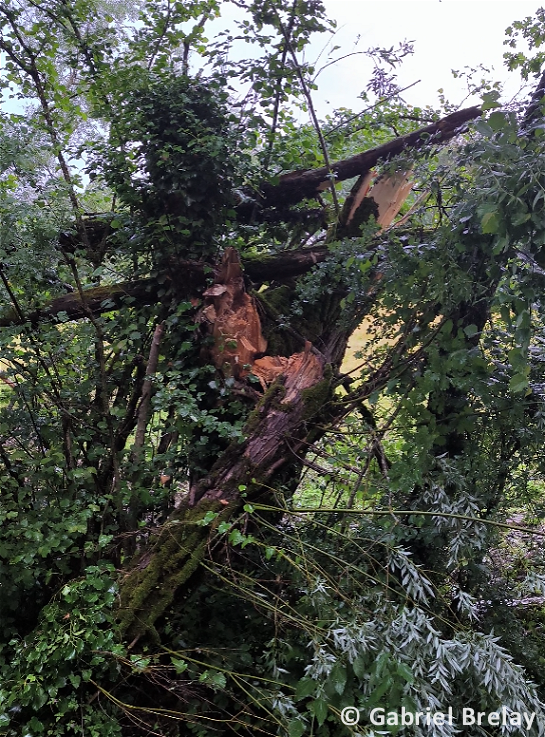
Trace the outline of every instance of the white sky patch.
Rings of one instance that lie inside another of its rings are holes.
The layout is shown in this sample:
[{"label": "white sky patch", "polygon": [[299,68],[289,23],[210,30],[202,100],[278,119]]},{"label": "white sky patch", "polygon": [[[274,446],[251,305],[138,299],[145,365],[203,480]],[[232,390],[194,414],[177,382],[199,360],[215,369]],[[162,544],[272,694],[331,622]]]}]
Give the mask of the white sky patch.
[{"label": "white sky patch", "polygon": [[[404,94],[404,99],[415,105],[437,105],[439,100],[437,90],[442,87],[448,100],[457,105],[478,104],[479,98],[466,99],[468,85],[462,80],[453,79],[451,70],[482,65],[492,70],[491,79],[506,82],[506,98],[515,94],[522,85],[518,72],[508,72],[503,63],[505,29],[513,22],[535,14],[541,3],[521,1],[511,2],[460,0],[381,1],[351,0],[323,0],[329,15],[338,22],[338,30],[333,42],[341,47],[337,55],[379,46],[392,47],[404,40],[414,41],[415,51],[414,56],[406,58],[397,77],[402,88],[418,80],[422,81]],[[342,106],[358,108],[357,96],[366,86],[372,67],[371,63],[364,55],[351,57],[324,71],[318,79],[320,88],[316,101],[322,118],[331,109]],[[312,48],[318,52],[324,42],[317,38]],[[355,47],[358,33],[361,37]]]},{"label": "white sky patch", "polygon": [[[466,80],[453,78],[452,69],[476,68],[480,65],[490,69],[489,78],[505,83],[505,101],[518,92],[522,84],[518,72],[508,73],[503,61],[505,28],[514,21],[533,16],[542,3],[524,1],[499,2],[493,0],[323,0],[329,16],[338,22],[337,32],[329,42],[327,34],[317,34],[305,58],[312,63],[321,55],[316,69],[334,58],[355,52],[362,52],[371,47],[392,47],[405,40],[414,41],[415,53],[405,59],[398,72],[398,85],[403,88],[420,81],[402,94],[404,100],[415,105],[436,107],[439,103],[438,89],[442,88],[448,101],[461,107],[480,103],[480,97],[468,97]],[[318,116],[322,119],[335,108],[347,107],[357,111],[365,107],[357,97],[366,87],[372,73],[373,63],[367,56],[359,53],[325,69],[317,78],[319,88],[313,95]],[[241,17],[241,11],[226,2],[222,9],[222,18],[206,26],[207,35],[210,40],[220,29],[236,32],[233,20]],[[240,58],[258,55],[260,49],[238,42],[233,47],[230,56]],[[21,112],[24,104],[5,98],[1,106],[5,112]],[[327,53],[332,44],[340,47],[330,58]],[[475,78],[479,80],[485,75],[479,71]]]}]

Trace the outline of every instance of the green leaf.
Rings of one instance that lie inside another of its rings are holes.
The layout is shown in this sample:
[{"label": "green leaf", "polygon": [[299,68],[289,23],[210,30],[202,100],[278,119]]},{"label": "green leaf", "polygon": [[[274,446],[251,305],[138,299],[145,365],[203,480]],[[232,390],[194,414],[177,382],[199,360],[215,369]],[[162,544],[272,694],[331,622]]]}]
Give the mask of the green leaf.
[{"label": "green leaf", "polygon": [[173,664],[177,674],[181,674],[187,670],[188,666],[187,662],[182,659],[177,658],[171,655],[171,663]]},{"label": "green leaf", "polygon": [[496,210],[491,212],[487,212],[482,218],[481,223],[481,229],[484,234],[494,234],[498,232],[499,227],[501,220],[500,215]]},{"label": "green leaf", "polygon": [[385,677],[382,681],[373,691],[370,695],[366,703],[367,708],[372,708],[370,707],[378,703],[386,693],[392,686],[392,681],[391,677]]},{"label": "green leaf", "polygon": [[226,685],[226,678],[224,674],[220,672],[211,670],[206,670],[199,676],[199,681],[220,689],[224,689]]},{"label": "green leaf", "polygon": [[347,674],[345,666],[338,661],[333,667],[329,676],[328,680],[332,683],[334,688],[337,693],[341,695],[344,691],[346,685],[347,679]]},{"label": "green leaf", "polygon": [[518,226],[522,225],[530,220],[533,215],[529,212],[525,211],[511,217],[511,224],[514,226]]},{"label": "green leaf", "polygon": [[493,91],[485,92],[482,96],[482,110],[485,111],[496,108],[500,107],[499,99],[501,94],[496,90],[491,90]]},{"label": "green leaf", "polygon": [[528,389],[529,383],[528,376],[524,373],[516,373],[510,380],[509,384],[511,392],[516,394],[525,393]]},{"label": "green leaf", "polygon": [[507,125],[508,121],[504,113],[498,111],[494,111],[488,118],[488,122],[491,128],[496,132],[502,129]]},{"label": "green leaf", "polygon": [[238,545],[244,543],[246,540],[246,536],[241,533],[239,529],[235,529],[230,532],[228,537],[229,541],[232,545]]},{"label": "green leaf", "polygon": [[296,687],[295,696],[295,700],[298,701],[310,695],[316,691],[317,685],[316,681],[310,678],[302,678],[298,683]]},{"label": "green leaf", "polygon": [[311,712],[315,715],[319,725],[321,727],[328,715],[328,706],[326,701],[323,697],[322,699],[317,699],[313,701],[309,704],[309,708]]},{"label": "green leaf", "polygon": [[208,511],[204,516],[197,524],[201,525],[202,526],[206,526],[210,524],[218,517],[218,513],[216,512]]},{"label": "green leaf", "polygon": [[352,664],[353,669],[356,676],[359,680],[363,680],[363,679],[368,673],[367,661],[363,656],[359,655],[354,660]]},{"label": "green leaf", "polygon": [[306,726],[305,722],[300,719],[295,719],[289,723],[288,731],[289,737],[302,737],[306,730]]},{"label": "green leaf", "polygon": [[411,669],[404,663],[399,663],[397,669],[397,673],[404,678],[405,681],[410,684],[414,683],[415,678],[413,673]]}]

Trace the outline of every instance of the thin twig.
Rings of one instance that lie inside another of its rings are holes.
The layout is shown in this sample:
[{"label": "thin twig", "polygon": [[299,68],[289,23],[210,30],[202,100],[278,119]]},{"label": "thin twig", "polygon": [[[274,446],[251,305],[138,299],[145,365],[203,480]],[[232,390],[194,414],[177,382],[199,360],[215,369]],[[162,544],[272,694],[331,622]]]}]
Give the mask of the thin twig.
[{"label": "thin twig", "polygon": [[151,398],[151,389],[152,387],[150,378],[157,370],[159,350],[166,323],[162,322],[156,326],[153,337],[145,374],[145,378],[142,389],[142,396],[138,414],[137,426],[133,448],[133,455],[135,460],[144,444],[146,428],[148,423]]},{"label": "thin twig", "polygon": [[291,56],[304,94],[307,102],[310,115],[317,134],[324,159],[325,165],[329,173],[329,186],[331,191],[337,219],[338,222],[340,216],[340,207],[335,186],[335,179],[336,175],[331,166],[326,142],[322,132],[320,124],[317,117],[309,87],[304,77],[302,69],[292,45],[289,37],[277,12],[275,11],[277,16],[278,22]]},{"label": "thin twig", "polygon": [[347,119],[331,129],[324,134],[326,138],[340,128],[348,124],[365,113],[378,107],[388,100],[399,95],[403,92],[411,88],[422,81],[418,80],[403,88],[382,97],[375,103],[369,106],[358,113],[351,116]]}]

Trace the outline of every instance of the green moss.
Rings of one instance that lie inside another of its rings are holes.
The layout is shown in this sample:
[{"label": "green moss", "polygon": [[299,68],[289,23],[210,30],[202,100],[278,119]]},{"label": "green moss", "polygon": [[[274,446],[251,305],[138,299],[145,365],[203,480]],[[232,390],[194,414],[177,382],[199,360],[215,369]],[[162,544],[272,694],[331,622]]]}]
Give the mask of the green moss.
[{"label": "green moss", "polygon": [[263,333],[268,345],[267,353],[271,355],[288,356],[302,349],[302,341],[297,339],[293,332],[279,328],[279,322],[291,314],[293,300],[295,292],[293,286],[283,285],[277,288],[268,289],[255,295],[261,308],[261,312],[263,316],[262,325]]},{"label": "green moss", "polygon": [[323,411],[324,407],[332,398],[332,370],[330,365],[327,365],[324,370],[324,378],[314,386],[301,392],[302,396],[304,408],[302,418],[304,420],[310,420]]},{"label": "green moss", "polygon": [[291,309],[291,305],[294,294],[294,289],[286,284],[276,288],[271,288],[259,293],[258,297],[267,310],[275,317],[282,315],[287,315]]},{"label": "green moss", "polygon": [[250,435],[257,430],[259,424],[269,408],[273,407],[277,408],[281,406],[285,408],[286,404],[282,404],[286,394],[286,390],[281,380],[275,380],[264,394],[255,408],[249,415],[245,425],[245,434]]},{"label": "green moss", "polygon": [[[120,634],[130,639],[146,634],[157,640],[158,636],[154,625],[172,602],[177,589],[189,579],[199,566],[207,549],[209,540],[220,522],[229,519],[237,505],[224,506],[217,499],[201,503],[193,508],[184,508],[165,525],[150,552],[146,552],[135,564],[131,572],[121,583],[121,605],[118,619]],[[201,525],[202,520],[210,511],[218,515],[210,525]]]}]

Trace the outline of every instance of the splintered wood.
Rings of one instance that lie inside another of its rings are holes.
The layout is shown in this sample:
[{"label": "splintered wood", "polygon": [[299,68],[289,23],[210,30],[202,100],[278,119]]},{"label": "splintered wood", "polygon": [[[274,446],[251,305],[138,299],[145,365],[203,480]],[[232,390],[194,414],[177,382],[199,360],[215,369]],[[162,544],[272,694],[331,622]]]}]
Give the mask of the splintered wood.
[{"label": "splintered wood", "polygon": [[252,373],[258,377],[264,390],[277,378],[281,375],[286,376],[286,394],[285,401],[289,402],[300,391],[313,385],[322,375],[322,365],[311,352],[311,343],[307,341],[304,352],[293,354],[289,357],[275,356],[266,356],[260,359],[256,360],[252,368]]},{"label": "splintered wood", "polygon": [[398,214],[413,186],[413,182],[410,177],[411,172],[401,171],[391,175],[384,175],[378,178],[371,188],[371,182],[375,173],[371,171],[361,176],[353,187],[345,206],[346,217],[344,225],[349,226],[356,216],[358,211],[365,199],[370,198],[376,203],[378,210],[376,221],[383,230],[389,228]]},{"label": "splintered wood", "polygon": [[209,353],[215,366],[225,374],[240,378],[252,373],[257,376],[264,391],[279,375],[286,377],[286,401],[290,401],[300,391],[311,386],[322,376],[322,365],[311,352],[311,343],[307,342],[304,351],[287,357],[275,356],[255,357],[265,352],[268,344],[261,332],[261,323],[255,301],[246,291],[239,256],[235,249],[229,248],[225,253],[214,284],[204,292],[205,305],[198,320],[208,325],[214,341]]},{"label": "splintered wood", "polygon": [[246,291],[239,257],[236,249],[228,248],[225,253],[214,284],[204,292],[205,304],[200,317],[201,321],[208,323],[214,341],[210,351],[213,363],[226,374],[239,378],[248,374],[256,356],[266,350],[267,343],[262,334],[260,320],[255,301]]},{"label": "splintered wood", "polygon": [[353,186],[349,196],[348,196],[344,206],[344,210],[346,214],[345,223],[347,226],[351,223],[356,213],[363,201],[368,195],[372,180],[376,173],[372,170],[360,176],[355,185]]},{"label": "splintered wood", "polygon": [[384,229],[388,228],[393,222],[410,192],[413,186],[413,182],[410,178],[410,172],[399,172],[391,176],[380,177],[370,190],[368,196],[373,198],[378,207],[379,214],[377,218],[377,224]]}]

